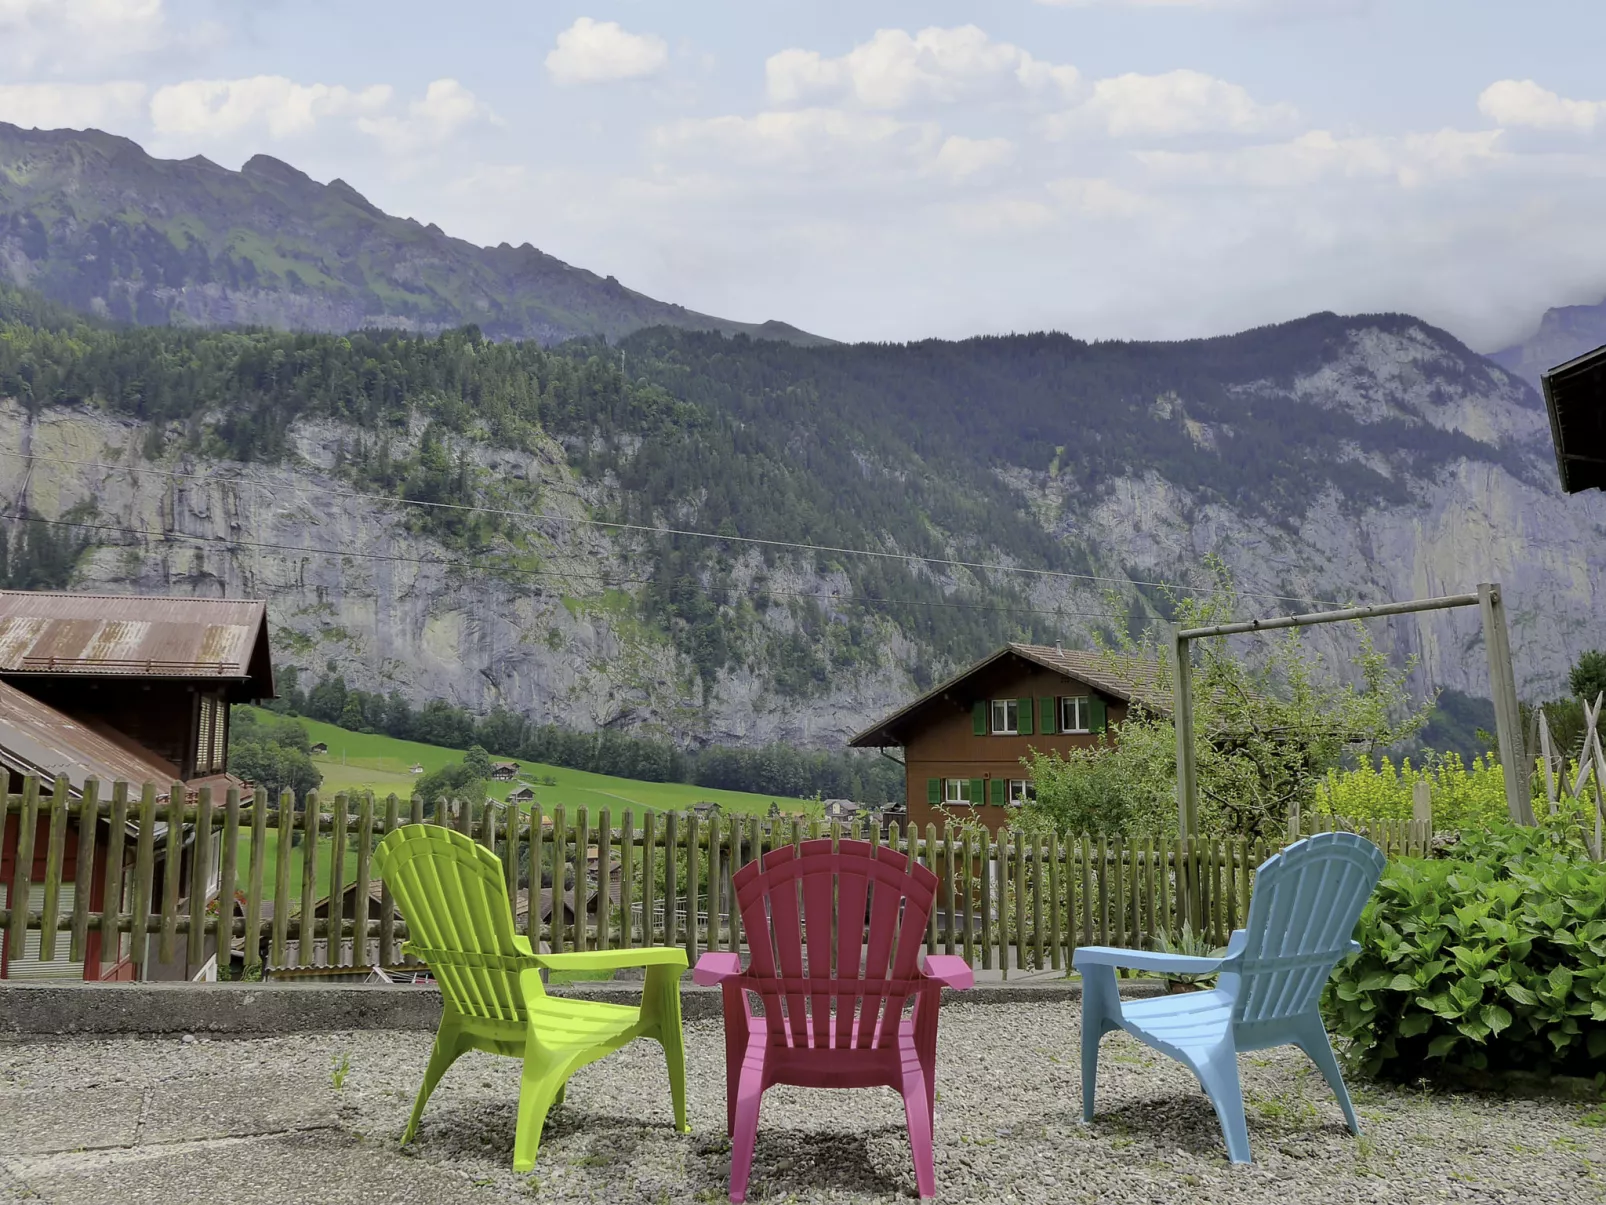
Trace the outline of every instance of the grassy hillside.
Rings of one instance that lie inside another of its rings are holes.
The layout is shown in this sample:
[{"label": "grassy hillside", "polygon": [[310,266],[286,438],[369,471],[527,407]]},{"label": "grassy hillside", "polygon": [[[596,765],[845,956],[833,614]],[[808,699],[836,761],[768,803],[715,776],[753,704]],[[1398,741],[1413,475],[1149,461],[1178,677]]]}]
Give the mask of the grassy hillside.
[{"label": "grassy hillside", "polygon": [[[522,763],[518,780],[488,784],[490,796],[501,800],[521,785],[531,786],[543,811],[562,806],[571,814],[582,805],[593,819],[606,807],[616,819],[628,809],[638,816],[647,811],[678,811],[704,800],[716,801],[726,813],[765,814],[773,801],[785,812],[816,812],[819,806],[813,801],[729,791],[688,784],[646,782],[533,763]],[[324,778],[322,792],[371,790],[382,797],[392,792],[407,799],[417,778],[408,769],[416,763],[427,773],[462,760],[465,751],[376,735],[352,732],[327,723],[296,717],[314,743],[328,744],[328,753],[313,759]],[[555,785],[544,784],[546,777],[555,781]]]}]

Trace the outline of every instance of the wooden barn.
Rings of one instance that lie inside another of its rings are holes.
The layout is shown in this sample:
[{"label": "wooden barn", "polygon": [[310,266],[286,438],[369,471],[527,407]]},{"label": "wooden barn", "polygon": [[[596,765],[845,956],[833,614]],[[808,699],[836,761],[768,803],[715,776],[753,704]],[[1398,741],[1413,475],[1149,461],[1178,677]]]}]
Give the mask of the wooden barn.
[{"label": "wooden barn", "polygon": [[[191,797],[204,786],[219,794],[239,782],[227,774],[229,710],[233,703],[269,698],[275,694],[264,602],[0,591],[0,761],[10,794],[21,790],[24,777],[66,778],[71,798],[81,799],[86,782],[97,780],[102,799],[122,780],[136,792],[149,781],[165,800],[175,782]],[[0,978],[126,979],[134,977],[128,934],[120,937],[117,950],[104,949],[93,929],[82,962],[69,962],[65,942],[58,942],[53,960],[40,961],[38,933],[29,933],[23,958],[13,961],[0,951]],[[114,840],[104,820],[92,836],[79,832],[76,815],[67,828],[60,908],[70,911],[81,841],[94,839],[96,866],[104,866],[115,846],[126,867],[133,865],[133,841]],[[201,966],[188,966],[182,949],[171,964],[157,965],[153,943],[143,973],[147,979],[188,979],[207,974],[215,944],[211,937]],[[8,908],[19,845],[18,816],[8,814],[0,843],[0,878]],[[38,908],[48,841],[47,821],[41,817],[35,839],[29,908]],[[169,872],[181,874],[180,895],[216,890],[215,880],[192,884],[187,865],[172,869],[159,860],[153,874],[158,895]],[[103,907],[104,875],[92,876],[91,911]],[[125,896],[132,891],[132,873],[122,874]]]},{"label": "wooden barn", "polygon": [[941,827],[945,819],[978,820],[994,833],[1008,822],[1012,809],[1031,799],[1034,788],[1025,761],[1034,749],[1044,753],[1092,746],[1116,730],[1133,704],[1166,713],[1170,702],[1158,692],[1159,668],[1155,663],[1049,646],[1010,644],[921,696],[852,739],[851,745],[862,748],[902,747],[906,769],[907,813],[904,822],[923,832],[931,821]]}]

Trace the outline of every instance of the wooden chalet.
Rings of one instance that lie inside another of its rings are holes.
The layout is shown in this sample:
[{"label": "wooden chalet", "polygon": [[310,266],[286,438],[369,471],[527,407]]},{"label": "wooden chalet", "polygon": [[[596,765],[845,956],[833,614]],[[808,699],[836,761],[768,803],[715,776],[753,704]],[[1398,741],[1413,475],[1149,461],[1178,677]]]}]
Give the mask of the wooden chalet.
[{"label": "wooden chalet", "polygon": [[[65,778],[71,798],[81,799],[86,783],[96,779],[102,799],[122,780],[134,794],[151,782],[165,801],[175,783],[191,799],[203,786],[220,793],[239,783],[227,773],[229,710],[232,704],[274,697],[265,603],[231,600],[0,591],[0,762],[10,794],[21,790],[24,777]],[[69,962],[66,942],[58,942],[52,962],[38,960],[38,933],[29,933],[24,957],[13,962],[0,950],[0,978],[128,979],[134,976],[129,935],[119,937],[117,950],[103,949],[98,932],[91,930],[82,962]],[[216,944],[210,936],[201,966],[188,966],[182,947],[171,965],[157,965],[153,942],[144,968],[147,979],[187,979],[207,975]],[[71,909],[81,834],[74,814],[66,833],[60,908]],[[8,904],[19,841],[18,816],[11,815],[0,835],[0,880]],[[216,858],[203,882],[191,883],[188,862],[178,868],[180,897],[216,889]],[[33,880],[42,881],[48,846],[48,820],[42,815],[34,842]],[[93,836],[97,868],[110,856],[109,826],[102,822]],[[92,879],[91,910],[103,908],[104,875]],[[160,898],[169,869],[160,859],[155,868],[154,898]],[[37,909],[43,888],[36,884],[24,906]],[[135,843],[124,841],[122,858],[131,868]],[[133,890],[133,873],[122,874],[125,893]]]},{"label": "wooden chalet", "polygon": [[516,778],[521,764],[513,760],[493,763],[491,776],[494,781],[510,781]]},{"label": "wooden chalet", "polygon": [[326,755],[328,752],[328,744],[320,741],[311,745],[309,750],[309,754],[314,757]]},{"label": "wooden chalet", "polygon": [[1096,652],[1011,643],[852,738],[850,745],[861,748],[902,747],[906,771],[907,813],[904,822],[922,833],[929,822],[941,826],[946,819],[976,820],[995,832],[1009,821],[1011,810],[1033,797],[1034,788],[1026,762],[1033,750],[1045,753],[1090,747],[1114,732],[1133,705],[1168,713],[1170,700],[1158,688],[1160,676],[1157,663]]},{"label": "wooden chalet", "polygon": [[508,794],[507,802],[513,804],[529,803],[534,801],[536,796],[534,790],[528,786],[520,786]]},{"label": "wooden chalet", "polygon": [[1570,494],[1589,489],[1606,489],[1606,346],[1549,370],[1541,377],[1541,385],[1551,425],[1562,490]]}]

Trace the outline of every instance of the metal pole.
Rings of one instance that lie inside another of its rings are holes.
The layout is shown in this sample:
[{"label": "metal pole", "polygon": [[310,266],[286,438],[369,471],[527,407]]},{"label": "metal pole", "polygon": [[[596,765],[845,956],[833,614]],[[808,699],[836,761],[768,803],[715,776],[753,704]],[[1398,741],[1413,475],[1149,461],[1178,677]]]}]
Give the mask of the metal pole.
[{"label": "metal pole", "polygon": [[1173,642],[1172,657],[1173,685],[1173,713],[1177,751],[1177,795],[1180,836],[1191,839],[1198,837],[1197,808],[1197,789],[1191,689],[1191,666],[1187,633],[1178,632]]},{"label": "metal pole", "polygon": [[1177,792],[1180,842],[1176,867],[1177,896],[1182,924],[1198,932],[1202,908],[1198,878],[1192,871],[1194,865],[1191,855],[1198,835],[1197,790],[1192,704],[1191,669],[1188,640],[1179,631],[1173,640],[1172,657],[1173,685],[1173,716],[1177,746]]},{"label": "metal pole", "polygon": [[1430,610],[1479,605],[1482,599],[1481,592],[1405,602],[1364,606],[1334,611],[1238,622],[1203,628],[1185,629],[1177,633],[1179,641],[1205,637],[1230,635],[1400,614],[1406,614]]},{"label": "metal pole", "polygon": [[1530,825],[1535,823],[1528,783],[1528,772],[1521,731],[1520,707],[1516,691],[1506,618],[1498,583],[1481,583],[1478,588],[1478,598],[1482,614],[1492,693],[1495,707],[1499,755],[1502,765],[1509,817],[1515,823]]}]

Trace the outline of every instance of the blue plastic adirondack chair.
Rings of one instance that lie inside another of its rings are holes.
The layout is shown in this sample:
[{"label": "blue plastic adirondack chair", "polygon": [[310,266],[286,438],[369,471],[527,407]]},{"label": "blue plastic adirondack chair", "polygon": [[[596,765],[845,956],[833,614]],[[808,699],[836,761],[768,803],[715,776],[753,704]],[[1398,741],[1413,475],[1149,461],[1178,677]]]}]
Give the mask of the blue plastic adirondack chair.
[{"label": "blue plastic adirondack chair", "polygon": [[[1336,963],[1359,948],[1351,935],[1387,861],[1381,851],[1368,840],[1350,833],[1324,833],[1299,841],[1259,867],[1246,928],[1233,932],[1223,958],[1196,957],[1103,947],[1078,948],[1072,961],[1084,978],[1082,1052],[1084,1121],[1093,1121],[1098,1043],[1103,1034],[1119,1028],[1191,1068],[1215,1107],[1233,1163],[1249,1163],[1251,1159],[1236,1053],[1294,1043],[1314,1061],[1335,1093],[1352,1134],[1360,1134],[1359,1125],[1319,1013],[1320,994]],[[1220,973],[1216,989],[1123,1003],[1118,994],[1115,967],[1172,973]]]}]

